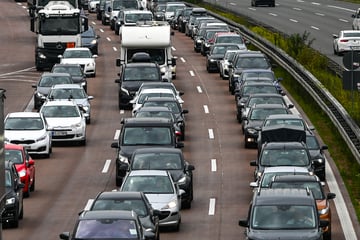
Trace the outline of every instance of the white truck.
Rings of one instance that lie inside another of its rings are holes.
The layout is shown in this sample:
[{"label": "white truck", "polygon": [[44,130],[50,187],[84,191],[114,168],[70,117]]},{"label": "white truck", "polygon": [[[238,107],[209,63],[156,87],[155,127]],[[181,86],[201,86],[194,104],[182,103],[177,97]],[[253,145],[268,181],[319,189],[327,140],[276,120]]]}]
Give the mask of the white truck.
[{"label": "white truck", "polygon": [[174,34],[169,25],[166,21],[149,21],[145,22],[137,22],[136,26],[122,26],[120,58],[116,60],[116,65],[119,66],[128,62],[132,57],[134,53],[141,52],[145,52],[149,54],[152,61],[158,63],[165,78],[170,81],[176,77],[176,57],[173,58],[172,51],[171,35]]},{"label": "white truck", "polygon": [[353,18],[352,27],[353,30],[360,30],[360,8],[358,8],[355,12],[355,13],[350,16]]},{"label": "white truck", "polygon": [[44,7],[38,7],[31,18],[31,31],[35,32],[37,35],[35,51],[35,65],[37,70],[50,69],[54,64],[59,62],[58,56],[63,54],[63,53],[66,48],[77,47],[81,47],[81,32],[88,30],[88,22],[84,12],[77,7],[77,0],[64,0],[60,1],[49,1]]}]

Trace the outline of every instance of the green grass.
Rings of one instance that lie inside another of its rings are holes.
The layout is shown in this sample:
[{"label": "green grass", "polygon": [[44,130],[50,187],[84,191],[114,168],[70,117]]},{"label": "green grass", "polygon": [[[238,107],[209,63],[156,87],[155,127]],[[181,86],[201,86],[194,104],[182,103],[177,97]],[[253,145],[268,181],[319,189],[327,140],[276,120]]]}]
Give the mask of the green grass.
[{"label": "green grass", "polygon": [[[335,74],[327,70],[327,59],[311,48],[312,38],[306,31],[303,35],[296,34],[287,38],[279,33],[275,33],[261,27],[253,26],[244,19],[236,15],[211,6],[196,2],[194,3],[206,8],[211,11],[247,27],[270,41],[277,46],[285,51],[299,62],[313,74],[324,86],[344,107],[358,124],[360,123],[360,94],[356,91],[342,91],[342,82]],[[360,219],[360,166],[352,154],[346,143],[341,136],[332,122],[315,101],[297,81],[288,73],[284,69],[277,67],[275,70],[276,75],[283,78],[282,84],[286,90],[295,100],[298,103],[315,127],[325,144],[329,146],[329,153],[334,160],[345,184],[356,212],[358,220]],[[360,3],[360,1],[351,1],[356,3]]]}]

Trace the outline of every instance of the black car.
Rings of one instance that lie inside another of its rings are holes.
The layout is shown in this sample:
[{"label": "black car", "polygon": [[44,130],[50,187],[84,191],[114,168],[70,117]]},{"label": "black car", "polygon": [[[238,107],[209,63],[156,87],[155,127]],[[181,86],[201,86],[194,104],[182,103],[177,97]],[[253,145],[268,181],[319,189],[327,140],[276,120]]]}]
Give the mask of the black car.
[{"label": "black car", "polygon": [[193,7],[186,7],[182,9],[181,10],[181,11],[178,18],[177,23],[178,21],[178,31],[184,33],[185,31],[185,26],[190,17],[190,15],[192,12]]},{"label": "black car", "polygon": [[64,232],[59,234],[59,238],[64,240],[93,239],[108,239],[117,240],[130,239],[139,240],[154,239],[153,233],[144,230],[138,215],[134,211],[114,210],[100,210],[98,211],[85,211],[81,213],[76,222],[74,228],[72,232]]},{"label": "black car", "polygon": [[74,81],[72,82],[78,84],[83,87],[86,92],[87,92],[87,81],[86,76],[80,64],[55,64],[52,69],[51,72],[56,73],[69,73]]},{"label": "black car", "polygon": [[188,109],[183,109],[181,105],[175,98],[163,97],[153,97],[146,99],[142,105],[142,107],[159,106],[164,106],[169,108],[174,114],[176,118],[177,123],[181,130],[181,140],[185,140],[186,132],[186,127],[185,114],[189,113]]},{"label": "black car", "polygon": [[98,40],[100,37],[101,36],[97,35],[93,27],[91,26],[89,26],[87,31],[86,31],[81,34],[82,46],[82,47],[86,47],[90,49],[90,50],[93,55],[96,54],[97,56],[98,52]]},{"label": "black car", "polygon": [[247,218],[239,220],[239,225],[246,228],[245,234],[247,239],[265,239],[269,240],[282,239],[288,239],[297,240],[308,239],[319,240],[323,239],[323,233],[322,228],[327,226],[329,222],[325,220],[321,220],[318,214],[316,202],[312,192],[308,189],[289,188],[283,189],[271,189],[267,188],[255,192],[250,205]]},{"label": "black car", "polygon": [[218,72],[219,70],[219,61],[223,59],[225,54],[227,50],[235,50],[240,49],[239,46],[240,45],[228,43],[220,43],[218,44],[212,45],[210,49],[208,54],[206,56],[206,69],[209,73],[212,72]]},{"label": "black car", "polygon": [[53,85],[60,84],[70,84],[74,83],[73,80],[72,76],[68,73],[52,73],[46,72],[41,75],[41,76],[37,84],[33,84],[32,86],[35,90],[33,98],[34,100],[34,108],[35,110],[39,110],[45,101]]},{"label": "black car", "polygon": [[94,200],[89,208],[90,211],[109,210],[131,210],[135,212],[139,217],[144,230],[147,231],[152,232],[154,236],[153,240],[159,240],[160,236],[159,229],[159,219],[160,211],[153,209],[149,201],[143,192],[131,192],[109,191],[103,191],[98,193]]},{"label": "black car", "polygon": [[115,83],[118,83],[119,87],[118,98],[118,103],[119,109],[131,109],[132,105],[133,104],[129,102],[133,99],[141,84],[145,82],[159,82],[168,81],[165,79],[163,79],[160,69],[159,65],[156,63],[147,61],[143,62],[139,62],[135,61],[122,65],[122,69],[120,74],[120,78],[115,80]]},{"label": "black car", "polygon": [[191,203],[193,199],[193,175],[192,171],[195,170],[195,167],[185,160],[182,152],[180,149],[172,148],[154,147],[156,148],[149,148],[139,149],[135,151],[131,157],[129,166],[124,165],[124,169],[128,171],[135,170],[164,170],[169,171],[171,175],[174,182],[178,185],[180,189],[184,189],[185,193],[181,195],[182,205],[181,203],[182,208],[191,208]]},{"label": "black car", "polygon": [[291,114],[288,108],[282,104],[257,104],[250,108],[248,115],[244,118],[242,126],[243,131],[244,135],[245,148],[253,147],[258,148],[258,133],[260,130],[266,117],[270,115],[283,114]]},{"label": "black car", "polygon": [[287,103],[282,95],[275,93],[258,93],[254,94],[251,94],[247,99],[245,103],[241,101],[237,106],[237,119],[240,124],[247,115],[250,109],[250,108],[256,104],[281,104],[288,107],[288,109],[290,109],[294,107],[294,105],[290,103]]},{"label": "black car", "polygon": [[321,179],[319,180],[325,181],[326,177],[325,171],[326,165],[325,167],[326,161],[324,151],[328,149],[328,145],[320,145],[320,144],[317,138],[313,133],[307,132],[306,139],[306,144],[309,150],[311,158],[314,162],[314,171],[316,175]]},{"label": "black car", "polygon": [[250,161],[250,166],[255,166],[254,177],[255,181],[260,177],[265,167],[284,166],[291,166],[306,167],[308,170],[313,172],[314,168],[314,164],[311,158],[308,148],[304,142],[267,142],[263,144],[260,154],[258,158],[254,161]]},{"label": "black car", "polygon": [[211,43],[216,32],[226,32],[230,30],[228,28],[224,28],[216,27],[217,28],[211,27],[205,27],[200,29],[199,29],[198,33],[194,38],[194,51],[197,52],[202,52],[200,53],[204,56],[206,55]]},{"label": "black car", "polygon": [[184,146],[182,142],[178,142],[176,137],[173,123],[171,120],[163,118],[147,118],[129,118],[121,120],[122,125],[119,137],[117,141],[111,144],[111,147],[117,149],[116,166],[116,171],[115,178],[117,187],[121,185],[124,176],[124,171],[121,171],[121,166],[124,163],[129,163],[129,160],[134,151],[140,148],[166,147],[173,148],[181,148]]},{"label": "black car", "polygon": [[270,7],[275,7],[275,0],[251,0],[251,6],[255,7],[259,6],[263,6],[266,5]]},{"label": "black car", "polygon": [[11,227],[17,228],[19,224],[19,220],[23,218],[23,189],[24,185],[21,181],[15,166],[11,161],[5,161],[5,198],[4,200],[5,204],[4,208],[2,212],[2,223]]},{"label": "black car", "polygon": [[270,61],[266,55],[260,51],[241,51],[236,54],[231,64],[229,64],[229,90],[233,95],[235,92],[235,84],[239,79],[242,72],[246,69],[272,69],[272,65]]}]

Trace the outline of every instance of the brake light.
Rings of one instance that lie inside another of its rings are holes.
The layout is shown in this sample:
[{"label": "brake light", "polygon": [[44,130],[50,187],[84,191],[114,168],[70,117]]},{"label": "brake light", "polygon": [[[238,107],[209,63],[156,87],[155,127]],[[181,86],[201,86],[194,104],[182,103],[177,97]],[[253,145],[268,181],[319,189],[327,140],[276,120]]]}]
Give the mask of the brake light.
[{"label": "brake light", "polygon": [[75,42],[69,42],[66,44],[66,48],[75,48]]},{"label": "brake light", "polygon": [[349,41],[345,39],[341,39],[343,40],[340,40],[340,42],[347,42]]}]

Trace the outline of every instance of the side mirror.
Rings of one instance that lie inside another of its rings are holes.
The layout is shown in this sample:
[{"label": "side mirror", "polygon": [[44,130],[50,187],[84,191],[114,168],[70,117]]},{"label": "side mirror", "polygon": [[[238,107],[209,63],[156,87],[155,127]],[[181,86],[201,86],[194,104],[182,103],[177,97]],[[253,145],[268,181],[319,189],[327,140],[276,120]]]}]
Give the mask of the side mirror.
[{"label": "side mirror", "polygon": [[111,143],[111,148],[119,148],[119,146],[118,142],[115,142]]},{"label": "side mirror", "polygon": [[248,227],[248,220],[246,219],[241,219],[240,221],[239,219],[238,225],[244,227]]},{"label": "side mirror", "polygon": [[258,164],[257,165],[256,160],[252,160],[254,161],[250,161],[250,166],[257,166]]}]

